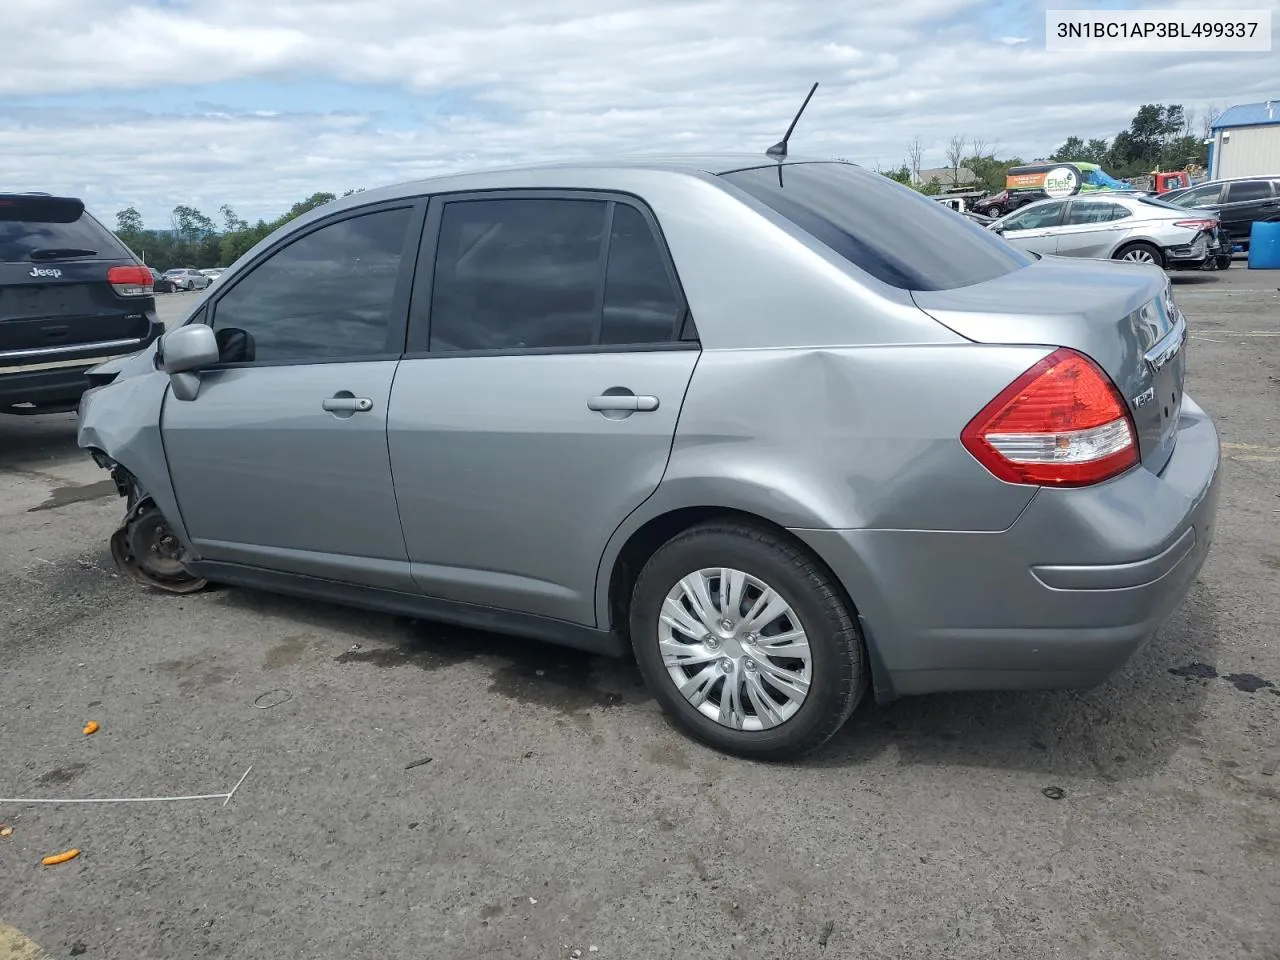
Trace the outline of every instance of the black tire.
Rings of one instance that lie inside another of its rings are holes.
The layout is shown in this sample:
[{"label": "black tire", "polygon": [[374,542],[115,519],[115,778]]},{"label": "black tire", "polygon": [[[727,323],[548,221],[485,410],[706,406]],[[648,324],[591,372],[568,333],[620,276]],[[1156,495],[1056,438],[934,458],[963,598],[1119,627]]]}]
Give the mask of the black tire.
[{"label": "black tire", "polygon": [[1004,215],[1006,211],[998,204],[985,209],[984,214],[994,219],[998,219]]},{"label": "black tire", "polygon": [[1232,257],[1228,255],[1217,257],[1216,269],[1221,270],[1225,270],[1230,268],[1232,264]]},{"label": "black tire", "polygon": [[[662,710],[690,736],[720,751],[751,759],[773,761],[793,759],[822,745],[842,727],[862,697],[868,672],[864,643],[856,619],[836,581],[801,546],[763,527],[726,520],[704,523],[681,533],[657,550],[645,565],[633,590],[629,613],[632,644],[641,673]],[[698,569],[731,567],[761,579],[786,601],[799,619],[810,646],[812,681],[805,699],[793,716],[773,728],[755,731],[732,729],[701,713],[681,693],[666,670],[658,644],[659,617],[668,593],[680,580]]]},{"label": "black tire", "polygon": [[1130,260],[1132,254],[1146,254],[1154,265],[1164,268],[1166,264],[1162,251],[1157,247],[1144,241],[1134,241],[1123,246],[1112,256],[1116,260]]}]

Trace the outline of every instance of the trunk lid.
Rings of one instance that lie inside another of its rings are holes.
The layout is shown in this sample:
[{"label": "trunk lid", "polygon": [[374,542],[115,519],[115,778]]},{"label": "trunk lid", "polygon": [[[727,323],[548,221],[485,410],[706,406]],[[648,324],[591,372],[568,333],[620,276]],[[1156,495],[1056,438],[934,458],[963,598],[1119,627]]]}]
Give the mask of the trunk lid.
[{"label": "trunk lid", "polygon": [[1142,464],[1154,473],[1163,469],[1173,451],[1184,386],[1186,321],[1173,299],[1170,281],[1159,268],[1137,264],[1046,257],[1030,266],[989,281],[960,288],[911,294],[922,311],[960,335],[977,342],[1073,348],[1094,360],[1113,379],[1135,423]]}]

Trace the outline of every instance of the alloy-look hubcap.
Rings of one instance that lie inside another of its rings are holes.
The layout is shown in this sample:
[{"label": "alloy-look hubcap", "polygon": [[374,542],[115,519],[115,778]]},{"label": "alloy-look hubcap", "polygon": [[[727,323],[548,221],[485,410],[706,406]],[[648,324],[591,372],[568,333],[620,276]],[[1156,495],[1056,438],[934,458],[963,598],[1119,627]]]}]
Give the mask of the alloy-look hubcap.
[{"label": "alloy-look hubcap", "polygon": [[1154,257],[1147,251],[1138,249],[1126,252],[1122,259],[1134,262],[1149,263],[1155,263]]},{"label": "alloy-look hubcap", "polygon": [[658,644],[669,676],[686,700],[704,715],[733,730],[759,731],[777,726],[794,716],[806,699],[814,676],[808,639],[791,606],[767,583],[742,571],[729,568],[707,568],[687,575],[672,588],[664,602],[658,630]]}]

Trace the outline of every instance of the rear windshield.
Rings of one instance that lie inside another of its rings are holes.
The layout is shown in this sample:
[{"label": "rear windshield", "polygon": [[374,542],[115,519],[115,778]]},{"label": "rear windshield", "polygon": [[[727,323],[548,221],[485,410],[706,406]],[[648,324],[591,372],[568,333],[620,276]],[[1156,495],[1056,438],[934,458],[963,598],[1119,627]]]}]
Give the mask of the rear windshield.
[{"label": "rear windshield", "polygon": [[[123,259],[131,256],[116,237],[86,212],[78,212],[62,198],[19,197],[8,196],[0,198],[0,262],[38,262],[62,259]],[[75,218],[68,221],[68,208]]]},{"label": "rear windshield", "polygon": [[883,176],[842,162],[810,162],[764,167],[723,174],[722,178],[818,239],[859,268],[887,285],[910,290],[945,290],[988,281],[1031,264],[1033,259],[967,218]]},{"label": "rear windshield", "polygon": [[1148,195],[1134,197],[1137,201],[1146,205],[1160,208],[1175,211],[1181,214],[1186,214],[1187,208],[1161,198],[1155,197]]}]

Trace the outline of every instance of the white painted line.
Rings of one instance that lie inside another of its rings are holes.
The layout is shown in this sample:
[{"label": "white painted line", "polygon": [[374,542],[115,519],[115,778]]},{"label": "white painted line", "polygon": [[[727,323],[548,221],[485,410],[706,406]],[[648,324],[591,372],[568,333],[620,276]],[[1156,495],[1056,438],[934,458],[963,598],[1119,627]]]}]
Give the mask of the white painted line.
[{"label": "white painted line", "polygon": [[61,799],[41,798],[0,798],[0,804],[8,803],[15,804],[94,804],[117,803],[140,803],[178,801],[223,800],[226,805],[247,777],[252,768],[251,765],[230,792],[223,793],[196,795],[146,797],[99,798],[65,798]]}]

